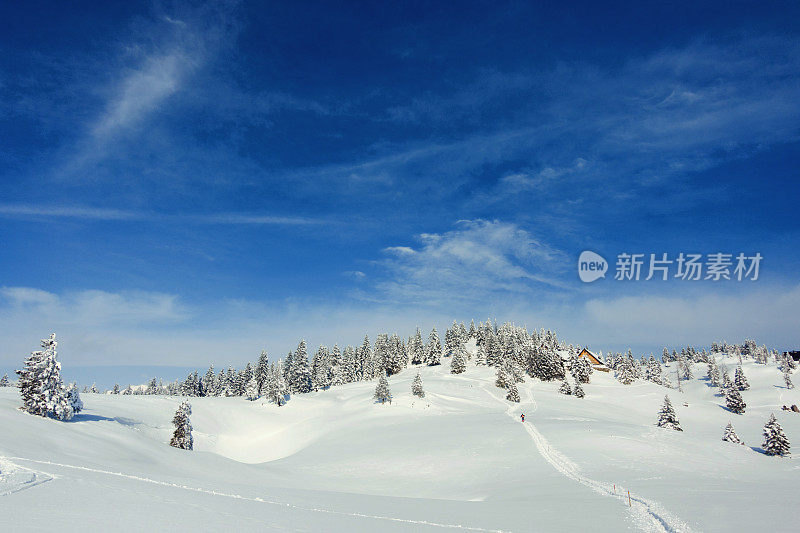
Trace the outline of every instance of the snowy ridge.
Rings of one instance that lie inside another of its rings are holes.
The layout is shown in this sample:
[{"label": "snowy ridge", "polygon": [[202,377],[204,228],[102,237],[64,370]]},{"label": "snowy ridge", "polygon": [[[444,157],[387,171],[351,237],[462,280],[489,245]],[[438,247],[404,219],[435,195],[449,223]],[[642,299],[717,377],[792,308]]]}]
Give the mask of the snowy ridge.
[{"label": "snowy ridge", "polygon": [[[189,486],[181,484],[166,482],[129,474],[41,460],[37,460],[20,457],[0,457],[0,465],[13,464],[5,462],[11,460],[29,462],[44,465],[49,465],[124,478],[141,482],[228,498],[243,500],[284,507],[297,510],[338,515],[387,521],[449,529],[461,529],[467,531],[477,531],[491,533],[504,533],[502,529],[487,529],[456,524],[439,523],[430,521],[409,519],[355,512],[346,512],[314,507],[301,506],[285,502],[280,502],[257,497],[252,497]],[[56,477],[49,474],[43,474],[48,477],[8,492],[0,493],[0,495],[10,494],[50,480]],[[35,472],[27,469],[22,469],[28,472]]]},{"label": "snowy ridge", "polygon": [[[528,417],[523,426],[534,442],[539,452],[546,461],[562,474],[602,495],[615,498],[625,503],[627,499],[626,489],[620,486],[616,487],[612,484],[591,479],[582,475],[578,466],[568,458],[552,447]],[[664,509],[662,505],[656,502],[630,494],[631,508],[637,527],[645,531],[658,532],[690,532],[691,528],[686,523]],[[506,414],[514,420],[518,419],[522,407],[508,402],[494,394],[484,383],[480,383],[480,387],[491,397],[502,404],[507,406]],[[531,405],[529,413],[535,412],[538,407],[534,398],[531,385],[520,387],[526,394],[526,403]]]}]

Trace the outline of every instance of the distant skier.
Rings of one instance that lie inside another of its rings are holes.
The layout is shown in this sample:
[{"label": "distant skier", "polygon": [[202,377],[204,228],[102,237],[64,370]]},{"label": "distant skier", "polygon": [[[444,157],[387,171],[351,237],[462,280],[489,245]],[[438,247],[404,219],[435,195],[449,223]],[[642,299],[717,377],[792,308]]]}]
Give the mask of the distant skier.
[{"label": "distant skier", "polygon": [[521,422],[525,423],[524,422],[525,420],[525,416],[523,412],[521,415]]}]

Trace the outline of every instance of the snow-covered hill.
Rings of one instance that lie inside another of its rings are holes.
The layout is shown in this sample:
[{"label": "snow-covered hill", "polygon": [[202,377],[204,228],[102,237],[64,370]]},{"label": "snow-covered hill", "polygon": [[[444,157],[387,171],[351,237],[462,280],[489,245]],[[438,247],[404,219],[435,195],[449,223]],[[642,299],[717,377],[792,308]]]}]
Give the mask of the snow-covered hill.
[{"label": "snow-covered hill", "polygon": [[[775,365],[744,364],[752,389],[742,393],[748,406],[744,415],[731,414],[703,377],[683,384],[683,394],[643,381],[624,386],[607,373],[594,372],[583,399],[557,394],[558,383],[527,378],[519,387],[522,403],[512,405],[494,385],[494,370],[470,365],[465,375],[449,375],[449,365],[419,368],[427,395],[423,401],[409,392],[417,367],[389,378],[394,400],[390,406],[371,402],[375,382],[354,383],[293,398],[285,407],[237,398],[192,398],[195,451],[183,451],[168,446],[172,416],[181,398],[83,394],[86,410],[67,423],[28,415],[18,410],[18,392],[12,388],[0,389],[0,518],[15,531],[50,529],[120,530],[431,531],[457,528],[479,531],[557,531],[588,527],[593,530],[704,531],[757,530],[767,523],[776,531],[796,531],[800,524],[797,490],[800,486],[800,459],[768,457],[759,452],[762,426],[774,412],[792,444],[800,445],[800,414],[780,410],[781,404],[800,404],[800,389],[787,390]],[[665,393],[670,395],[684,432],[656,428],[654,424]],[[747,447],[721,441],[723,429],[730,419]],[[696,375],[705,375],[705,365],[695,365]]]}]

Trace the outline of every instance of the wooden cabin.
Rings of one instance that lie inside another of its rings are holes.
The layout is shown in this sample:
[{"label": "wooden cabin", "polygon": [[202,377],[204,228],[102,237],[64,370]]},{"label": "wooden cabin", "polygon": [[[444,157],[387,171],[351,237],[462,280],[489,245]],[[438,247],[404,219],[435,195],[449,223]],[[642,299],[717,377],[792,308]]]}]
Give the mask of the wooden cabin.
[{"label": "wooden cabin", "polygon": [[610,370],[598,357],[590,352],[587,348],[583,348],[581,352],[578,355],[579,358],[583,357],[589,360],[592,365],[593,369],[604,372],[609,372]]}]

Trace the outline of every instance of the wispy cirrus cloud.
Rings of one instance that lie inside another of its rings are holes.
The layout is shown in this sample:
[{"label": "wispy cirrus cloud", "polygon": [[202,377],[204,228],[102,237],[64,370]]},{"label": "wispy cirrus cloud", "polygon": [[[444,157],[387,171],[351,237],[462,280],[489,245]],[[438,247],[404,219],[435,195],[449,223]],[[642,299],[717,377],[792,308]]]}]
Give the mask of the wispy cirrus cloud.
[{"label": "wispy cirrus cloud", "polygon": [[115,221],[162,222],[183,223],[233,225],[292,225],[296,226],[326,224],[337,224],[334,220],[321,218],[239,213],[171,214],[116,209],[76,206],[59,206],[0,204],[0,217],[11,218],[41,219],[54,218],[68,218],[88,220]]},{"label": "wispy cirrus cloud", "polygon": [[441,233],[425,233],[418,236],[419,246],[391,246],[384,249],[385,258],[377,263],[386,270],[380,281],[376,283],[372,294],[360,293],[361,297],[382,301],[435,307],[459,302],[459,305],[497,299],[527,297],[537,291],[562,291],[567,287],[558,280],[557,273],[562,270],[565,254],[549,246],[524,229],[512,223],[479,219],[458,221],[456,229]]}]

